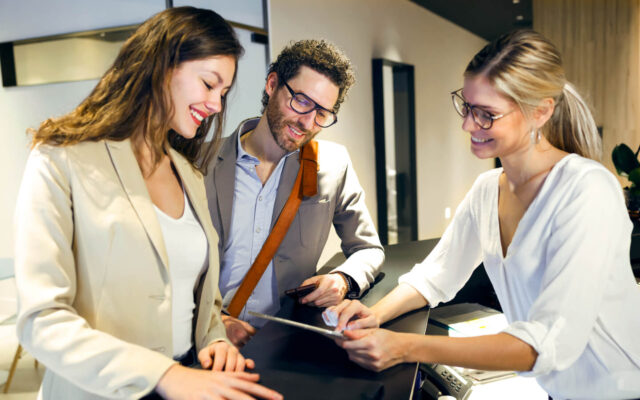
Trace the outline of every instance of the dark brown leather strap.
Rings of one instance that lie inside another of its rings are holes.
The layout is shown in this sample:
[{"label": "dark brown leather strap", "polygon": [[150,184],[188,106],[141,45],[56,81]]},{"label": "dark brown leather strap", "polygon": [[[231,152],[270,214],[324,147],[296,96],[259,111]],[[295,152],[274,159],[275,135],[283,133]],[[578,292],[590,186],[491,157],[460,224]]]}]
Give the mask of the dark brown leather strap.
[{"label": "dark brown leather strap", "polygon": [[272,259],[289,228],[296,214],[303,197],[314,196],[317,192],[317,177],[318,165],[317,161],[318,145],[316,141],[312,140],[301,149],[300,156],[300,167],[291,192],[273,228],[262,247],[253,264],[247,273],[227,308],[227,312],[234,317],[238,317],[258,282]]}]

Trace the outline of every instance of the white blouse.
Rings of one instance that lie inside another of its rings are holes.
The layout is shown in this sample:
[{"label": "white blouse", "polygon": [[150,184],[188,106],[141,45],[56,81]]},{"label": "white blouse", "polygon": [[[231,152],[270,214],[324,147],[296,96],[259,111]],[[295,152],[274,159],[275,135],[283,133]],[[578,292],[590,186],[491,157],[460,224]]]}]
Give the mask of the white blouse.
[{"label": "white blouse", "polygon": [[172,324],[173,354],[176,359],[185,354],[192,345],[192,338],[193,316],[195,307],[194,290],[198,279],[208,262],[208,244],[204,231],[194,213],[186,192],[184,196],[184,213],[180,218],[175,219],[167,215],[155,205],[154,206],[162,231],[169,262],[169,270],[172,292]]},{"label": "white blouse", "polygon": [[597,162],[572,154],[559,161],[549,173],[537,196],[522,217],[504,258],[501,247],[498,214],[498,181],[503,169],[495,169],[480,175],[456,211],[454,218],[438,244],[425,260],[399,279],[419,291],[432,306],[452,299],[482,260],[510,326],[504,331],[531,345],[539,353],[532,371],[521,374],[536,377],[539,383],[555,400],[592,398],[605,399],[640,397],[640,291],[632,274],[629,255],[632,224],[629,219],[619,183],[613,175]]}]

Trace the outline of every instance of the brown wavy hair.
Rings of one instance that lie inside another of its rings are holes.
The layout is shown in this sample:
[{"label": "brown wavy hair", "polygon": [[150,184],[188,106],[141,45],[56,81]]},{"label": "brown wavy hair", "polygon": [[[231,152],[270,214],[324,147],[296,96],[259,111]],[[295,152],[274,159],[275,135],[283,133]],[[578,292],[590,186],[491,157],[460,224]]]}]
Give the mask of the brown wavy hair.
[{"label": "brown wavy hair", "polygon": [[[337,113],[349,89],[355,82],[354,72],[350,61],[346,54],[333,44],[325,40],[302,40],[291,44],[284,48],[273,63],[269,66],[268,74],[275,72],[278,77],[278,88],[282,87],[284,83],[296,76],[301,66],[306,66],[328,77],[339,89],[338,98],[332,111]],[[262,97],[263,113],[269,101],[269,96],[265,90]]]},{"label": "brown wavy hair", "polygon": [[[194,139],[186,139],[169,127],[174,111],[168,95],[168,87],[172,70],[182,62],[223,55],[233,57],[237,68],[237,61],[244,51],[232,27],[218,14],[210,10],[187,7],[177,7],[164,10],[142,23],[125,42],[113,64],[107,71],[90,94],[79,106],[69,113],[60,117],[47,119],[35,130],[29,130],[33,134],[32,146],[41,143],[64,146],[86,141],[97,141],[105,139],[120,141],[139,135],[150,144],[154,168],[162,158],[167,144],[179,152],[195,167],[204,173],[207,165],[216,149],[222,130],[226,105],[224,101],[220,112],[205,119],[197,130]],[[204,143],[208,132],[215,123],[213,138],[205,149]]]}]

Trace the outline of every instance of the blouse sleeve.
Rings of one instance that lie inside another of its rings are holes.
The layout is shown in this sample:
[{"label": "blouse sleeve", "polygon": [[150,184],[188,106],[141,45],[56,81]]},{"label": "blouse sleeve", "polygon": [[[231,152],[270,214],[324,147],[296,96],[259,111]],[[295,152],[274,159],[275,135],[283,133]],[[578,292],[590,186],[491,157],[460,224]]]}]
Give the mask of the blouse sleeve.
[{"label": "blouse sleeve", "polygon": [[15,258],[18,305],[17,333],[21,344],[50,370],[84,390],[109,398],[129,398],[140,397],[153,389],[166,370],[175,362],[166,356],[146,348],[126,342],[106,333],[93,329],[84,318],[78,315],[73,305],[78,285],[73,248],[73,212],[72,191],[69,168],[62,148],[45,146],[39,146],[30,153],[19,193],[15,217]]},{"label": "blouse sleeve", "polygon": [[621,251],[628,258],[630,234],[630,224],[618,182],[608,171],[598,168],[587,172],[575,184],[575,188],[566,187],[558,190],[566,190],[568,197],[557,210],[551,222],[551,234],[547,241],[543,261],[546,265],[540,284],[540,291],[529,312],[527,320],[513,323],[504,331],[531,345],[539,353],[533,369],[524,375],[536,376],[567,368],[577,360],[586,348],[589,337],[595,326],[600,304],[603,300],[608,276],[614,272],[612,266]]},{"label": "blouse sleeve", "polygon": [[423,262],[415,265],[412,270],[399,278],[399,283],[405,283],[415,288],[428,302],[432,308],[442,302],[446,302],[452,299],[468,280],[481,261],[481,245],[477,227],[474,219],[472,205],[481,190],[480,177],[458,207],[452,221],[436,246]]}]

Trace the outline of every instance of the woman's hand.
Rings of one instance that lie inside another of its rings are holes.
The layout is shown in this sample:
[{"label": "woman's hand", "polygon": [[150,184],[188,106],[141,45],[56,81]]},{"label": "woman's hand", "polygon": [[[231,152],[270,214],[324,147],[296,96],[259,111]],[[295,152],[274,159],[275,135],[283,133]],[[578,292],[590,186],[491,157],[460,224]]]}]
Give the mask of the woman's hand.
[{"label": "woman's hand", "polygon": [[337,305],[326,309],[323,313],[333,313],[337,315],[338,319],[335,331],[371,328],[375,328],[379,327],[380,323],[378,318],[371,309],[370,309],[357,300],[345,300]]},{"label": "woman's hand", "polygon": [[259,379],[259,375],[245,372],[232,372],[206,371],[188,368],[175,364],[167,370],[158,383],[155,389],[163,398],[173,400],[187,399],[218,400],[247,400],[256,398],[279,400],[283,399],[283,395],[256,383]]},{"label": "woman's hand", "polygon": [[224,369],[225,372],[242,372],[246,368],[252,369],[256,366],[252,359],[246,359],[241,355],[239,351],[235,346],[231,345],[224,341],[217,341],[200,350],[198,354],[198,358],[201,364],[204,369],[211,369],[214,371],[221,371]]},{"label": "woman's hand", "polygon": [[344,340],[339,342],[340,346],[347,351],[350,360],[367,369],[373,370],[378,372],[400,363],[409,361],[406,356],[411,352],[409,350],[410,338],[405,334],[393,332],[385,329],[359,329],[342,332],[350,340]]}]

